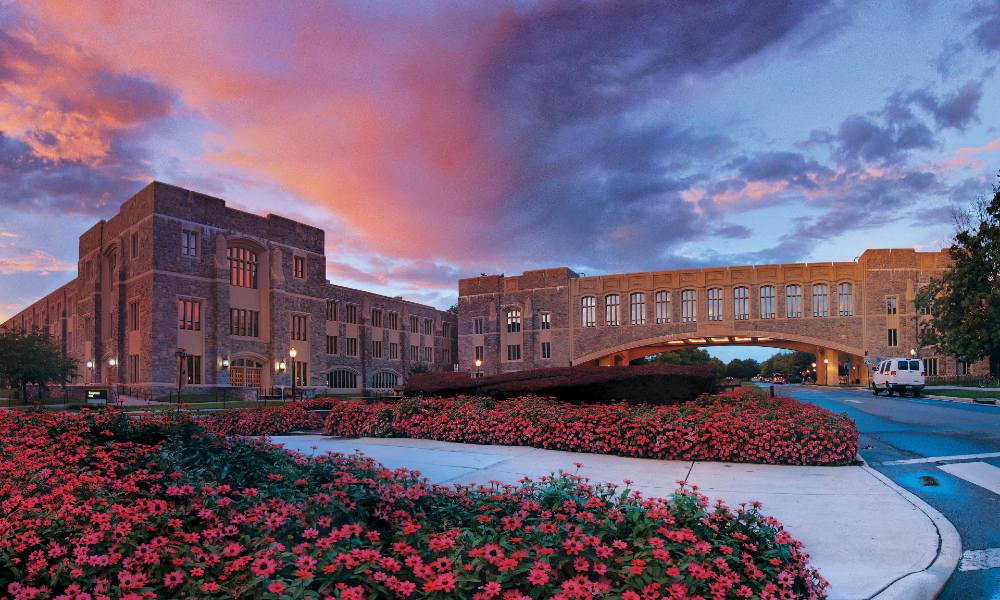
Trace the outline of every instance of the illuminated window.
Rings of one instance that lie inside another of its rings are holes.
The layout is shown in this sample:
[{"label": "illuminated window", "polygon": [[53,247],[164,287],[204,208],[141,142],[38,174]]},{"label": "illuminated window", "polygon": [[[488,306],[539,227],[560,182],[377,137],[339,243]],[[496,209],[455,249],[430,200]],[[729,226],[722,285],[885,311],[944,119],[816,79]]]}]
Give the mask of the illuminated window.
[{"label": "illuminated window", "polygon": [[640,325],[644,324],[646,319],[645,300],[645,295],[641,292],[635,292],[630,294],[630,323],[633,325]]},{"label": "illuminated window", "polygon": [[606,324],[610,326],[617,326],[620,322],[620,298],[618,294],[612,294],[605,297],[606,319]]},{"label": "illuminated window", "polygon": [[521,309],[513,308],[506,311],[506,329],[508,333],[516,333],[521,331]]},{"label": "illuminated window", "polygon": [[812,287],[812,311],[813,317],[826,317],[829,315],[828,304],[828,286],[825,284],[814,284]]},{"label": "illuminated window", "polygon": [[200,310],[200,301],[182,298],[178,300],[178,328],[184,330],[201,331]]},{"label": "illuminated window", "polygon": [[546,312],[540,313],[540,328],[544,330],[547,329],[551,329],[551,314]]},{"label": "illuminated window", "polygon": [[232,286],[239,287],[256,289],[258,285],[257,278],[257,262],[258,258],[256,253],[248,249],[240,247],[229,247],[230,282]]},{"label": "illuminated window", "polygon": [[723,318],[723,293],[721,288],[711,288],[707,290],[708,300],[708,321],[721,321]]}]

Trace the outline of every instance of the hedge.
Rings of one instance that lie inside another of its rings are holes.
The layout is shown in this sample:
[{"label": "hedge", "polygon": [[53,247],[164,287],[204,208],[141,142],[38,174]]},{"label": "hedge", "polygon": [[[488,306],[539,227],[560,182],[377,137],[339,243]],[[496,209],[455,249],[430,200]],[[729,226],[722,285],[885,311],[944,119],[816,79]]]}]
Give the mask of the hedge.
[{"label": "hedge", "polygon": [[531,394],[554,397],[566,402],[577,403],[604,403],[618,401],[640,404],[672,404],[689,401],[702,394],[714,392],[716,385],[716,369],[708,365],[644,365],[619,367],[579,366],[530,370],[508,373],[476,379],[465,373],[425,373],[412,375],[404,388],[405,395],[450,396],[487,396],[504,399]]}]

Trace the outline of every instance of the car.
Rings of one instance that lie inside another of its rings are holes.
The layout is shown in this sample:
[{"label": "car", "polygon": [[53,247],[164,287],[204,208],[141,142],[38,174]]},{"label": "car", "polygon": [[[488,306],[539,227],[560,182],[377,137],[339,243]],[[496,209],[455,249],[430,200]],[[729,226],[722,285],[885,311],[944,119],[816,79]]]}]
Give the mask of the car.
[{"label": "car", "polygon": [[771,383],[776,384],[785,384],[786,380],[785,376],[781,373],[772,373]]},{"label": "car", "polygon": [[869,385],[875,396],[883,392],[890,396],[897,392],[902,396],[911,391],[914,397],[919,397],[925,386],[925,367],[922,359],[911,357],[899,357],[882,360],[874,367]]}]

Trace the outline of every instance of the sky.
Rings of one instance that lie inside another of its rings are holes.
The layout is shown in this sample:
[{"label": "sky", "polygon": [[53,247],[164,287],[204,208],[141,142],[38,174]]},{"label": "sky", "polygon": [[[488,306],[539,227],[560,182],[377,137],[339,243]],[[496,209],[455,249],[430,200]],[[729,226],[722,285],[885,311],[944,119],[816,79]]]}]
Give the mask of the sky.
[{"label": "sky", "polygon": [[0,2],[0,321],[74,277],[79,235],[154,178],[221,197],[234,207],[262,214],[272,212],[325,228],[329,280],[445,307],[456,301],[458,277],[565,265],[587,274],[708,266],[852,260],[868,247],[944,248],[954,233],[952,211],[990,193],[1000,164],[1000,0],[957,2],[579,2],[302,2],[296,3]]}]

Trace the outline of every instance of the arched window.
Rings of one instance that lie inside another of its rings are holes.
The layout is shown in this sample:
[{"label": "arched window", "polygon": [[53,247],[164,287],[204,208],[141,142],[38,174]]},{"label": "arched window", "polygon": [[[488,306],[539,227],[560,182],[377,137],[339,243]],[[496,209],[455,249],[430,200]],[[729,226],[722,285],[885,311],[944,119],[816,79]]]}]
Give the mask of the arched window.
[{"label": "arched window", "polygon": [[786,286],[786,318],[802,318],[802,294],[801,287],[795,284]]},{"label": "arched window", "polygon": [[354,371],[347,369],[334,369],[328,373],[327,382],[328,387],[338,389],[355,389],[359,386],[357,384],[358,376]]},{"label": "arched window", "polygon": [[812,309],[813,317],[826,317],[829,315],[828,304],[828,286],[825,284],[813,284],[812,289]]},{"label": "arched window", "polygon": [[775,308],[775,290],[774,286],[767,285],[760,288],[760,319],[774,319],[776,315]]},{"label": "arched window", "polygon": [[646,319],[645,300],[645,295],[641,292],[635,292],[630,294],[630,323],[633,325],[640,325],[644,324]]},{"label": "arched window", "polygon": [[512,308],[507,310],[506,314],[507,332],[510,333],[516,333],[521,331],[521,312],[519,308]]},{"label": "arched window", "polygon": [[399,385],[399,375],[391,371],[379,371],[374,373],[372,379],[372,388],[382,390],[387,389],[391,389]]},{"label": "arched window", "polygon": [[581,298],[581,322],[584,327],[596,327],[596,297],[592,296],[585,296]]},{"label": "arched window", "polygon": [[853,287],[851,283],[841,283],[838,287],[838,312],[839,316],[853,316]]},{"label": "arched window", "polygon": [[734,288],[734,318],[737,320],[749,320],[749,288],[741,286]]},{"label": "arched window", "polygon": [[616,326],[620,324],[620,298],[618,294],[610,294],[605,297],[606,319],[606,324],[610,326]]},{"label": "arched window", "polygon": [[721,321],[723,318],[723,293],[721,288],[711,288],[707,290],[708,300],[708,321]]},{"label": "arched window", "polygon": [[656,323],[668,323],[671,319],[671,295],[669,291],[657,291],[655,294],[655,315]]},{"label": "arched window", "polygon": [[237,246],[233,246],[228,249],[228,254],[230,273],[230,282],[232,286],[239,287],[256,289],[258,287],[257,276],[257,266],[258,258],[256,252],[244,247]]},{"label": "arched window", "polygon": [[697,319],[697,310],[696,306],[697,300],[697,294],[696,290],[682,290],[681,300],[682,304],[681,311],[682,322],[695,322]]}]

